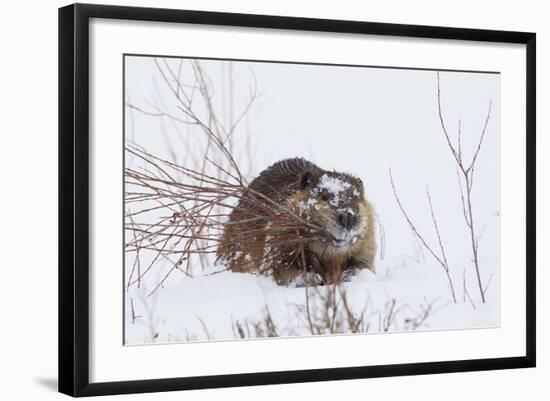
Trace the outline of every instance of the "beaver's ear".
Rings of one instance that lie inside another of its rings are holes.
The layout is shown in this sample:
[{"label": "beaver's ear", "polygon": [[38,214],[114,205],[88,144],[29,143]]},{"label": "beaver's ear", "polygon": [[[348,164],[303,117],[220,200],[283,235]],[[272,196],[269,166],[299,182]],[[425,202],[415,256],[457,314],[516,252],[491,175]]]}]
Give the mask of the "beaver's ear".
[{"label": "beaver's ear", "polygon": [[314,179],[313,173],[311,171],[307,171],[303,173],[300,179],[300,188],[303,189],[311,187],[313,183]]},{"label": "beaver's ear", "polygon": [[360,189],[360,192],[363,193],[364,191],[364,185],[363,181],[359,178],[357,178],[358,182],[358,185]]}]

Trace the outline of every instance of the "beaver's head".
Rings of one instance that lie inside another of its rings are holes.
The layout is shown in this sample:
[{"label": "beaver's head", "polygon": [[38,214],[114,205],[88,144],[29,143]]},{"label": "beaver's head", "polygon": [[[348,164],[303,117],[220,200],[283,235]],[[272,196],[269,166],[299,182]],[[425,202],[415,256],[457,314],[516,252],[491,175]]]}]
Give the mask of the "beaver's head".
[{"label": "beaver's head", "polygon": [[325,229],[332,237],[329,243],[324,245],[330,247],[332,252],[346,252],[365,232],[368,222],[368,217],[364,210],[364,191],[362,181],[358,178],[348,174],[317,169],[307,170],[302,174],[296,199],[296,205],[300,214],[312,223]]}]

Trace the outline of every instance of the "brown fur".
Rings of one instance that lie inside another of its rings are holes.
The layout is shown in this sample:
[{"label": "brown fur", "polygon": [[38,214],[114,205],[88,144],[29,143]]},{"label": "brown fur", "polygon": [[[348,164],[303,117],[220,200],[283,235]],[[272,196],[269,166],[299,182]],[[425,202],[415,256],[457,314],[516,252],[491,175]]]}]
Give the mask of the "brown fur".
[{"label": "brown fur", "polygon": [[[373,206],[365,199],[362,181],[348,174],[324,170],[303,158],[284,159],[264,170],[249,184],[250,193],[244,194],[232,212],[224,230],[216,257],[231,270],[237,272],[257,272],[272,275],[278,284],[288,285],[303,274],[306,285],[305,276],[313,274],[317,279],[316,283],[331,283],[341,281],[359,269],[366,268],[374,270],[374,258],[376,250]],[[289,217],[289,212],[318,228],[319,232],[295,223]],[[347,212],[357,222],[346,230],[339,219]],[[335,183],[341,191],[332,191],[331,183]],[[276,205],[281,205],[281,210],[276,209]]]}]

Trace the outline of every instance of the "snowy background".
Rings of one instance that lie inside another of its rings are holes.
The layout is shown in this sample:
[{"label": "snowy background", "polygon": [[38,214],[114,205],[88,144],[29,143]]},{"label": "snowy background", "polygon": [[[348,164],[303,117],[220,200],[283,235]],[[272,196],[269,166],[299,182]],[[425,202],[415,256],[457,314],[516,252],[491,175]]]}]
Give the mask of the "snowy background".
[{"label": "snowy background", "polygon": [[[361,317],[361,332],[483,328],[499,326],[499,78],[498,74],[444,72],[440,75],[442,108],[451,139],[456,140],[460,118],[463,150],[467,160],[474,151],[484,124],[490,99],[492,109],[476,170],[472,195],[474,215],[479,237],[480,270],[483,284],[487,284],[486,303],[481,302],[473,265],[470,238],[462,213],[455,164],[442,132],[437,109],[437,76],[435,71],[200,60],[200,64],[214,90],[213,105],[220,120],[228,127],[238,122],[233,138],[239,163],[249,179],[274,162],[287,157],[303,156],[325,169],[334,169],[359,176],[365,184],[365,195],[373,203],[383,228],[378,234],[381,242],[376,264],[376,275],[366,271],[336,289],[329,286],[310,290],[277,286],[269,277],[227,272],[212,275],[220,266],[194,266],[192,278],[174,271],[159,290],[149,295],[170,266],[167,260],[159,261],[140,282],[125,289],[125,344],[233,339],[244,337],[311,335],[312,330],[304,314],[306,299],[314,321],[324,322],[327,302],[334,293],[337,306],[332,327],[316,330],[320,334],[352,332],[340,298],[344,296],[356,318]],[[127,56],[125,60],[125,101],[148,113],[126,106],[125,140],[140,146],[153,154],[172,159],[183,165],[196,163],[192,155],[200,154],[201,144],[194,127],[179,123],[158,112],[178,115],[175,99],[163,79],[154,58]],[[457,304],[452,300],[444,271],[415,237],[396,203],[389,178],[390,167],[402,203],[427,242],[437,248],[437,240],[426,197],[426,186],[430,191],[457,296]],[[135,255],[126,254],[125,274],[127,278],[135,262]],[[259,96],[240,119],[254,86]],[[139,168],[140,161],[126,155],[126,165]],[[181,60],[167,59],[167,63],[177,72]],[[184,78],[190,71],[185,60],[181,72]]]}]

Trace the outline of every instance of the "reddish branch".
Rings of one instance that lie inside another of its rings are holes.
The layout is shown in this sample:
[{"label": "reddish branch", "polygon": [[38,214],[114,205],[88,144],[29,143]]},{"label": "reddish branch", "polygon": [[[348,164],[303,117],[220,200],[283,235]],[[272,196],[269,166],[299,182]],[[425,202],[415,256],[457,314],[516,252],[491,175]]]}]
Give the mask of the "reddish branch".
[{"label": "reddish branch", "polygon": [[[297,212],[287,205],[276,203],[262,194],[254,191],[244,185],[239,175],[225,169],[212,161],[208,160],[213,168],[222,170],[227,178],[217,178],[211,175],[173,163],[132,145],[127,145],[126,152],[143,161],[145,166],[141,169],[125,168],[125,188],[133,194],[134,211],[126,215],[126,231],[132,234],[126,244],[126,252],[150,251],[155,253],[153,262],[134,279],[134,268],[128,280],[128,286],[140,281],[143,276],[148,273],[161,256],[175,256],[176,260],[155,287],[151,293],[160,288],[169,276],[178,269],[190,275],[190,265],[192,257],[206,255],[215,253],[224,228],[233,209],[241,205],[247,205],[247,210],[255,213],[250,220],[267,221],[272,223],[265,225],[250,225],[250,229],[240,232],[240,241],[254,242],[260,235],[267,238],[266,242],[258,245],[266,248],[259,260],[254,260],[259,266],[268,265],[270,260],[281,257],[272,253],[271,249],[279,249],[282,242],[288,244],[298,242],[303,247],[307,241],[327,239],[330,235],[326,230],[303,219]],[[177,173],[181,175],[182,179],[174,179]]]}]

